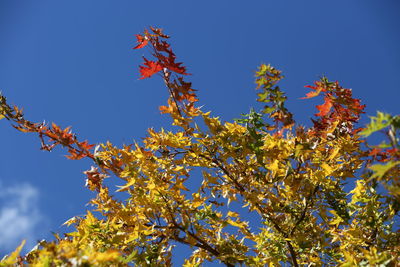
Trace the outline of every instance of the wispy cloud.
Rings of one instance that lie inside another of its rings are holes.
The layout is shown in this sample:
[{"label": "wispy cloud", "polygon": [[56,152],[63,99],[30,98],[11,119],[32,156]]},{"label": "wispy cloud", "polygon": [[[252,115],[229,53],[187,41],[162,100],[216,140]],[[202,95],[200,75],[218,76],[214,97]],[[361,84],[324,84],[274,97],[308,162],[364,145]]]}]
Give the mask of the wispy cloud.
[{"label": "wispy cloud", "polygon": [[27,183],[24,183],[16,185],[6,186],[0,181],[0,254],[8,253],[13,250],[25,239],[27,242],[25,246],[25,251],[33,247],[39,238],[38,233],[39,224],[43,221],[43,217],[40,212],[38,204],[39,196],[39,191],[33,186]]}]

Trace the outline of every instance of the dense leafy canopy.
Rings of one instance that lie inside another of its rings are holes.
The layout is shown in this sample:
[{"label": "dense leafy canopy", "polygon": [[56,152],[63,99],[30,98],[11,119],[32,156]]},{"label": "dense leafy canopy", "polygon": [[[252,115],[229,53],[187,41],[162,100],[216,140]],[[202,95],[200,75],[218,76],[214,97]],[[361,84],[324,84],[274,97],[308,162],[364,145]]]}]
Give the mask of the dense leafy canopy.
[{"label": "dense leafy canopy", "polygon": [[[22,246],[1,261],[0,266],[29,264],[33,266],[125,266],[134,264],[140,266],[172,266],[176,246],[184,245],[192,248],[192,254],[185,261],[184,266],[198,266],[207,261],[218,261],[226,265],[273,266],[289,263],[293,265],[394,266],[400,263],[399,211],[400,207],[400,158],[398,132],[400,128],[400,117],[378,112],[365,129],[356,127],[364,108],[359,99],[353,98],[352,91],[324,77],[311,86],[305,98],[322,96],[324,102],[318,106],[311,127],[299,126],[285,106],[286,97],[277,84],[283,77],[280,71],[269,65],[262,64],[256,73],[258,100],[265,105],[260,112],[253,110],[233,122],[225,122],[196,106],[198,98],[190,82],[185,80],[186,68],[176,61],[176,56],[167,41],[169,37],[159,29],[151,28],[136,36],[138,44],[134,49],[149,48],[153,60],[145,58],[140,70],[141,80],[159,74],[165,83],[170,95],[166,106],[161,106],[160,111],[171,116],[175,131],[149,129],[142,143],[135,143],[119,148],[108,142],[95,147],[86,141],[79,141],[69,128],[63,129],[55,124],[32,123],[26,119],[19,108],[8,105],[5,97],[1,96],[0,103],[1,116],[9,120],[16,129],[25,132],[36,132],[39,136],[44,150],[52,150],[57,144],[67,149],[69,159],[89,158],[94,165],[86,173],[86,186],[97,194],[90,203],[95,207],[84,216],[72,218],[65,223],[73,226],[74,230],[61,236],[55,235],[55,241],[41,241],[28,255],[18,256]],[[385,131],[389,142],[374,146],[368,144],[364,138],[378,131]],[[116,192],[125,192],[126,200],[121,200],[113,196],[110,188],[103,183],[103,179],[117,179],[120,185]]]}]

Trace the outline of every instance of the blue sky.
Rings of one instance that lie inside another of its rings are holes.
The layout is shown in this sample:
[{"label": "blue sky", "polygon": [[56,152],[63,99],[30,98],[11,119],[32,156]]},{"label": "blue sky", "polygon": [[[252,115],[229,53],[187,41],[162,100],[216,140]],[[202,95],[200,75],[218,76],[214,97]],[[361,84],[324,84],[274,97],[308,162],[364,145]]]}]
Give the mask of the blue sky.
[{"label": "blue sky", "polygon": [[[33,121],[53,121],[64,127],[71,126],[80,139],[87,139],[92,143],[110,141],[117,145],[138,140],[145,135],[147,127],[168,127],[168,118],[159,114],[158,107],[166,103],[167,93],[160,78],[139,80],[138,66],[145,51],[131,49],[135,44],[134,34],[141,33],[145,27],[152,25],[161,27],[172,36],[171,42],[179,61],[183,61],[191,74],[190,79],[198,92],[203,110],[211,110],[225,120],[231,120],[255,106],[254,71],[260,63],[270,63],[284,72],[286,78],[280,85],[289,98],[288,106],[299,123],[307,124],[321,100],[300,100],[308,91],[304,86],[324,75],[348,88],[367,105],[367,114],[372,115],[378,110],[399,114],[400,54],[399,14],[400,4],[397,0],[339,0],[335,1],[303,0],[272,1],[268,0],[242,1],[229,0],[213,1],[131,1],[79,0],[59,1],[48,0],[32,1],[0,0],[0,89],[10,102],[24,108],[26,117]],[[85,204],[93,196],[84,186],[85,176],[81,173],[90,168],[90,161],[70,161],[65,159],[65,152],[58,150],[48,153],[39,150],[40,142],[36,136],[18,132],[1,120],[0,192],[0,257],[18,244],[23,236],[27,236],[30,247],[35,240],[51,237],[50,233],[63,231],[61,224],[73,216],[83,214],[86,208]]]}]

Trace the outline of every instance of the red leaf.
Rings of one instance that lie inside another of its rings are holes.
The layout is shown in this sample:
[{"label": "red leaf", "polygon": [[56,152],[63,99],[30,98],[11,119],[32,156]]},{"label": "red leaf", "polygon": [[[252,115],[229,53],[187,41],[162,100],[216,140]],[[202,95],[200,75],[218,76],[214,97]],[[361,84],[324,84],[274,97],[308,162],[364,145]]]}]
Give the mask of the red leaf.
[{"label": "red leaf", "polygon": [[155,34],[163,38],[171,38],[168,35],[164,34],[162,29],[160,28],[150,27],[150,28],[154,34]]},{"label": "red leaf", "polygon": [[389,154],[395,154],[399,151],[398,150],[397,148],[390,148],[392,149],[388,149],[385,151]]},{"label": "red leaf", "polygon": [[144,57],[145,62],[144,63],[145,66],[139,66],[141,75],[140,79],[144,79],[150,77],[163,69],[162,65],[158,62],[150,61],[145,58]]},{"label": "red leaf", "polygon": [[329,113],[332,106],[332,100],[328,97],[324,97],[325,101],[324,104],[315,106],[317,107],[317,108],[320,112],[314,115],[318,116],[322,116],[320,117],[327,115]]},{"label": "red leaf", "polygon": [[369,152],[368,156],[375,156],[379,154],[380,152],[381,154],[382,149],[378,148],[374,148]]},{"label": "red leaf", "polygon": [[158,58],[161,62],[162,66],[168,69],[177,73],[185,75],[189,75],[190,74],[186,73],[186,67],[180,65],[183,63],[176,63],[175,60],[176,56],[172,53],[170,53],[168,57],[161,55],[157,55]]},{"label": "red leaf", "polygon": [[174,54],[171,49],[169,44],[165,41],[158,41],[160,42],[155,42],[154,45],[155,49],[160,52],[165,52],[169,54]]},{"label": "red leaf", "polygon": [[134,49],[139,49],[145,47],[148,43],[148,38],[145,36],[143,36],[138,34],[136,35],[135,35],[137,39],[138,45],[133,48]]},{"label": "red leaf", "polygon": [[99,172],[98,170],[99,169],[92,166],[90,170],[82,172],[87,176],[86,183],[86,185],[89,189],[93,191],[95,190],[99,191],[102,185],[102,181],[106,178],[107,178],[107,175],[104,174]]}]

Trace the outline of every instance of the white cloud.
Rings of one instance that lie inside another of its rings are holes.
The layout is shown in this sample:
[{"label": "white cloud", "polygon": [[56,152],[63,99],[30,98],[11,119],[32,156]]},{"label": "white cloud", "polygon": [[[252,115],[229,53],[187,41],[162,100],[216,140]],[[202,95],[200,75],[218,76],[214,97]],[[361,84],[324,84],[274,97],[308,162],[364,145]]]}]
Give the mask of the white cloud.
[{"label": "white cloud", "polygon": [[31,185],[27,183],[9,186],[5,186],[0,182],[0,254],[12,252],[24,239],[27,241],[23,251],[29,251],[35,244],[40,237],[37,232],[39,224],[43,221],[43,218],[38,207],[39,191]]}]

